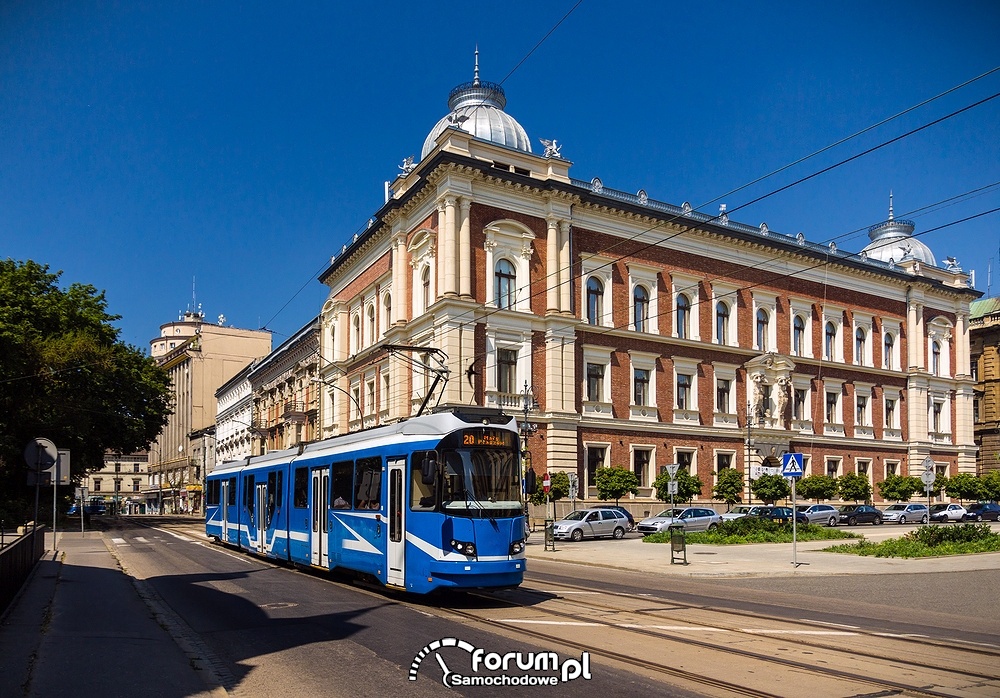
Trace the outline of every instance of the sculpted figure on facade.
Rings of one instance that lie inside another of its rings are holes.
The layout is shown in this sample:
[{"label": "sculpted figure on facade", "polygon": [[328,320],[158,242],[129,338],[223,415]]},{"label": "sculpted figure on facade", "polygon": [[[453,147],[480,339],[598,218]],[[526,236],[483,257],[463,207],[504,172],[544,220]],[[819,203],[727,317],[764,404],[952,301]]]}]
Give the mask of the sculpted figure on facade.
[{"label": "sculpted figure on facade", "polygon": [[785,428],[786,420],[786,412],[789,400],[790,382],[787,377],[783,376],[777,379],[777,394],[776,398],[777,402],[776,420],[779,427]]}]

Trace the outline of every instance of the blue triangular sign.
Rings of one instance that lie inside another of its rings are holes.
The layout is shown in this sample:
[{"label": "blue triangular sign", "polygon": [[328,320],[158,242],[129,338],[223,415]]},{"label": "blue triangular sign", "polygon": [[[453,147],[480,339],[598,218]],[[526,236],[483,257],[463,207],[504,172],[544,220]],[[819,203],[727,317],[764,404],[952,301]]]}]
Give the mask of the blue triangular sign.
[{"label": "blue triangular sign", "polygon": [[783,477],[801,477],[803,474],[803,457],[801,453],[786,453],[782,455],[782,469],[781,473]]}]

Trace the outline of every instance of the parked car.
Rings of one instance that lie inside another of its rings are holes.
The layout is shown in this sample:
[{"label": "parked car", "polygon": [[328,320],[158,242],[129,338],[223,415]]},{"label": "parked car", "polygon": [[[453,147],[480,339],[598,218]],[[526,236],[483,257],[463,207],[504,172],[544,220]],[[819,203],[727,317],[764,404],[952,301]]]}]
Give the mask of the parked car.
[{"label": "parked car", "polygon": [[755,516],[785,523],[790,523],[794,513],[795,519],[798,524],[808,524],[808,519],[805,514],[801,512],[793,512],[792,507],[774,506],[762,506],[759,511],[752,515]]},{"label": "parked car", "polygon": [[612,509],[621,512],[627,519],[629,523],[628,530],[634,530],[635,526],[635,521],[633,515],[624,507],[616,505],[597,505],[593,508],[602,509]]},{"label": "parked car", "polygon": [[962,520],[967,522],[972,521],[979,522],[985,520],[1000,521],[1000,504],[979,502],[971,504],[966,508],[966,513]]},{"label": "parked car", "polygon": [[887,522],[905,524],[918,522],[923,524],[928,522],[929,518],[928,510],[926,504],[910,503],[905,504],[901,503],[890,505],[882,511],[883,520]]},{"label": "parked car", "polygon": [[883,521],[883,513],[871,505],[855,504],[842,506],[839,511],[839,523],[852,526],[862,523],[870,523],[874,525],[881,525]]},{"label": "parked car", "polygon": [[641,520],[637,526],[637,530],[644,535],[665,531],[671,525],[675,523],[681,525],[686,532],[696,531],[713,530],[722,522],[722,518],[715,510],[697,507],[681,508],[667,509],[654,516]]},{"label": "parked car", "polygon": [[952,503],[948,504],[941,503],[933,505],[930,511],[930,520],[933,522],[963,522],[967,510],[961,505]]},{"label": "parked car", "polygon": [[734,520],[749,515],[755,515],[768,507],[760,505],[737,505],[727,512],[721,515],[723,520],[726,521]]},{"label": "parked car", "polygon": [[628,520],[623,513],[614,509],[593,509],[575,510],[566,515],[563,519],[555,522],[553,526],[553,538],[558,539],[569,539],[576,542],[580,541],[584,538],[595,538],[609,536],[619,540],[624,537],[628,524]]},{"label": "parked car", "polygon": [[796,510],[805,515],[809,523],[816,524],[825,524],[829,526],[835,526],[839,519],[839,513],[837,509],[831,505],[821,504],[816,504],[812,505],[797,505]]}]

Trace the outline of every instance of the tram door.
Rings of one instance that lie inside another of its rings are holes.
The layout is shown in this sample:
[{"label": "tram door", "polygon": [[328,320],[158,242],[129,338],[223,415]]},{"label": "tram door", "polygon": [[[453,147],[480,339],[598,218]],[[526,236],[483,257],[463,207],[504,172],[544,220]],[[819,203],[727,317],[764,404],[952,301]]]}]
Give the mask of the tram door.
[{"label": "tram door", "polygon": [[229,494],[230,482],[229,478],[225,478],[219,481],[220,488],[219,503],[219,509],[221,513],[221,533],[220,540],[227,543],[229,533],[228,524]]},{"label": "tram door", "polygon": [[266,545],[267,519],[267,488],[266,481],[263,480],[256,485],[256,517],[255,521],[257,534],[257,540],[256,551],[264,554]]},{"label": "tram door", "polygon": [[329,468],[319,467],[311,470],[311,493],[310,497],[311,511],[311,564],[326,568],[329,567],[328,551],[329,527],[328,502],[330,482]]},{"label": "tram door", "polygon": [[389,460],[388,471],[389,478],[388,495],[388,523],[389,533],[387,545],[387,584],[405,587],[405,506],[404,495],[405,469],[406,463],[405,459]]}]

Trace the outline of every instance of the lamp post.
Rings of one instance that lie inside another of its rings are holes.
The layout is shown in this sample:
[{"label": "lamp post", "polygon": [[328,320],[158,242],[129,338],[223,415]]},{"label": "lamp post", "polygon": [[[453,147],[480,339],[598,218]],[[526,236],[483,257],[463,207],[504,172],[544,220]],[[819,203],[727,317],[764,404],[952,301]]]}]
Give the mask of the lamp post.
[{"label": "lamp post", "polygon": [[[534,408],[535,404],[534,393],[534,388],[525,381],[524,388],[522,395],[522,407],[524,415],[522,426],[522,455],[524,462],[524,470],[522,474],[522,488],[525,488],[526,478],[528,469],[532,467],[530,453],[528,449],[528,437],[531,431],[533,431],[532,426],[528,421],[528,415],[530,410]],[[527,515],[527,493],[525,489],[525,514]],[[546,516],[547,514],[547,501],[546,503]]]}]

